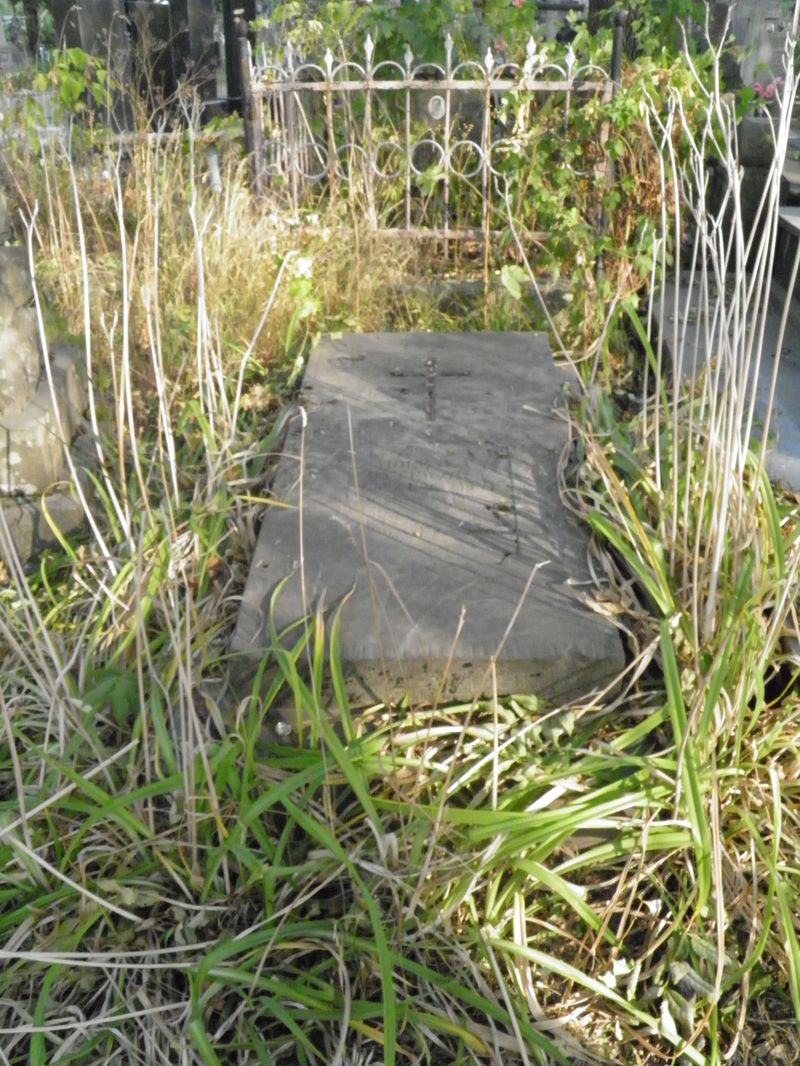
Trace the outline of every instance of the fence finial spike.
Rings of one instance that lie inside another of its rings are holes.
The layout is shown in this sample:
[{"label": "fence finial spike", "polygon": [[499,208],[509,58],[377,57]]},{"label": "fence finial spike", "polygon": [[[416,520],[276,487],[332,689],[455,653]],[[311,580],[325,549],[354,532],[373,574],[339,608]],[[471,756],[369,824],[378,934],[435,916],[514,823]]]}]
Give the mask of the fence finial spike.
[{"label": "fence finial spike", "polygon": [[410,73],[413,63],[414,57],[409,45],[407,43],[406,48],[404,55],[404,61],[406,65],[407,71]]},{"label": "fence finial spike", "polygon": [[371,67],[372,59],[374,52],[374,42],[370,34],[368,32],[365,42],[365,53],[368,67]]},{"label": "fence finial spike", "polygon": [[569,74],[571,75],[576,63],[577,59],[573,46],[570,43],[566,56],[566,64]]},{"label": "fence finial spike", "polygon": [[331,49],[327,47],[324,58],[325,66],[329,81],[332,76],[333,65],[334,61],[334,56]]},{"label": "fence finial spike", "polygon": [[533,78],[542,65],[542,57],[537,48],[537,45],[532,35],[528,39],[526,46],[526,58],[523,64],[523,73],[526,78]]},{"label": "fence finial spike", "polygon": [[448,30],[445,37],[445,44],[447,64],[448,69],[450,68],[451,64],[453,48],[453,39],[451,34]]},{"label": "fence finial spike", "polygon": [[487,73],[490,73],[493,67],[495,62],[493,52],[490,46],[487,50],[484,61]]},{"label": "fence finial spike", "polygon": [[285,56],[288,69],[290,73],[293,71],[294,65],[294,47],[291,40],[289,40],[286,45],[285,52]]}]

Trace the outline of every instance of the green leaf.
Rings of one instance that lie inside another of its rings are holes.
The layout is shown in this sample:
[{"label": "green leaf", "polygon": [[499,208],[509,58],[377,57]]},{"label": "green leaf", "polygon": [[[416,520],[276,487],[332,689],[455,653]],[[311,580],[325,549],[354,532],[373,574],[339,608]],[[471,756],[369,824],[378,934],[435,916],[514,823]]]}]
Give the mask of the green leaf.
[{"label": "green leaf", "polygon": [[501,283],[515,301],[521,300],[523,293],[523,285],[527,284],[528,280],[527,272],[523,268],[516,264],[504,264],[501,270],[500,275]]},{"label": "green leaf", "polygon": [[668,622],[664,620],[661,625],[661,649],[668,704],[676,749],[682,754],[681,778],[687,811],[695,844],[698,884],[698,910],[702,910],[711,896],[711,884],[712,843],[709,822],[703,801],[703,791],[695,748],[692,737],[687,734],[689,727],[681,685],[679,669]]}]

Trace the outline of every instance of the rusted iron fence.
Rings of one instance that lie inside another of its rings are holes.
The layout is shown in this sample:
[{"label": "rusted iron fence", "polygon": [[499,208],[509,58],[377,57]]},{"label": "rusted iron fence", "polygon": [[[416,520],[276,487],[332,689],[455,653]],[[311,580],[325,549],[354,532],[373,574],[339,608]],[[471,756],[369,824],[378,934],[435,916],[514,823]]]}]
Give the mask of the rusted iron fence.
[{"label": "rusted iron fence", "polygon": [[[561,62],[552,61],[533,39],[528,41],[526,58],[520,65],[499,60],[489,50],[482,60],[456,61],[451,38],[446,40],[444,64],[417,63],[408,50],[401,62],[375,61],[374,46],[368,38],[362,59],[337,59],[329,50],[321,63],[310,62],[287,46],[280,61],[254,65],[245,23],[239,29],[246,148],[252,161],[254,185],[259,192],[269,187],[283,190],[295,210],[321,196],[347,196],[357,202],[373,232],[386,236],[428,237],[445,241],[474,240],[485,242],[503,230],[505,162],[526,131],[520,127],[546,96],[563,117],[563,135],[568,136],[570,110],[593,96],[610,101],[619,77],[623,23],[619,21],[610,71],[580,62],[570,47]],[[594,181],[608,180],[612,170],[603,151]],[[530,231],[527,236],[535,240],[547,235]]]}]

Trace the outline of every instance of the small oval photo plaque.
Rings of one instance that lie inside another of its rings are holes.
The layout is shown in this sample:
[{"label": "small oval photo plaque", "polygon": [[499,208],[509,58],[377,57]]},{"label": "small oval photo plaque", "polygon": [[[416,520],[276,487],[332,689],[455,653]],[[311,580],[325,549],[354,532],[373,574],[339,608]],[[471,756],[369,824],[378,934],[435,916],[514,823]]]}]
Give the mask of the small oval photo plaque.
[{"label": "small oval photo plaque", "polygon": [[428,103],[428,108],[429,114],[434,121],[438,121],[445,117],[446,106],[444,97],[438,94],[432,96]]}]

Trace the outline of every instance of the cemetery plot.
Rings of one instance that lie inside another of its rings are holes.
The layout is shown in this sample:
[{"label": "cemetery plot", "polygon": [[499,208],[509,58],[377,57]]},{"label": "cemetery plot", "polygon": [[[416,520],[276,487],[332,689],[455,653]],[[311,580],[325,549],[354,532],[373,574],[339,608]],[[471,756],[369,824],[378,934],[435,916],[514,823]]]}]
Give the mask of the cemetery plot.
[{"label": "cemetery plot", "polygon": [[351,697],[355,703],[396,701],[406,695],[417,701],[464,700],[492,692],[494,668],[498,692],[534,693],[553,699],[578,696],[609,681],[623,666],[622,644],[614,627],[583,604],[581,582],[588,583],[586,533],[560,503],[556,467],[567,440],[566,425],[555,413],[570,373],[554,365],[545,335],[517,333],[351,335],[322,343],[311,356],[298,412],[293,416],[273,486],[274,496],[286,505],[267,509],[240,614],[233,648],[257,656],[270,644],[272,628],[302,633],[303,621],[320,608],[329,612],[341,608],[341,651]]}]

